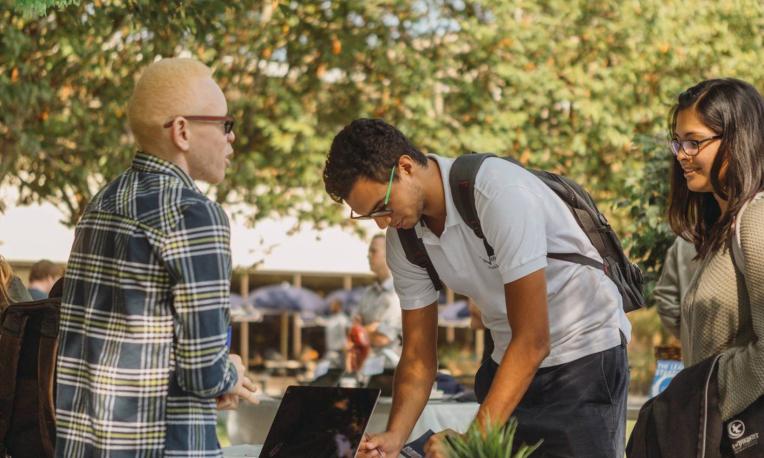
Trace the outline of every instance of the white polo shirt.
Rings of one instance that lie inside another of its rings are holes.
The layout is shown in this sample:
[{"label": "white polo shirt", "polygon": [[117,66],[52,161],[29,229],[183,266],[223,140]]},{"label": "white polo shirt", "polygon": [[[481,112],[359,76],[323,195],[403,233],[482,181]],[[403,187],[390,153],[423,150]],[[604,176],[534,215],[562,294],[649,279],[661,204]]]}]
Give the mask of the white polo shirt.
[{"label": "white polo shirt", "polygon": [[[622,309],[622,300],[615,284],[599,269],[574,263],[547,258],[547,253],[580,253],[597,261],[601,258],[562,200],[541,181],[528,171],[501,158],[487,158],[481,167],[475,181],[475,202],[478,216],[487,241],[494,248],[496,260],[490,263],[483,243],[465,223],[454,206],[448,178],[453,159],[430,155],[439,165],[445,191],[446,215],[445,229],[439,238],[421,223],[416,228],[442,281],[456,292],[473,298],[481,311],[483,322],[491,331],[495,346],[492,357],[495,362],[500,362],[511,339],[511,332],[507,318],[504,285],[545,267],[551,351],[540,367],[560,365],[620,344],[619,329],[629,338],[630,325]],[[403,309],[410,310],[425,307],[437,301],[438,295],[425,269],[410,263],[406,258],[395,229],[387,230],[387,261],[394,278],[394,285]]]}]

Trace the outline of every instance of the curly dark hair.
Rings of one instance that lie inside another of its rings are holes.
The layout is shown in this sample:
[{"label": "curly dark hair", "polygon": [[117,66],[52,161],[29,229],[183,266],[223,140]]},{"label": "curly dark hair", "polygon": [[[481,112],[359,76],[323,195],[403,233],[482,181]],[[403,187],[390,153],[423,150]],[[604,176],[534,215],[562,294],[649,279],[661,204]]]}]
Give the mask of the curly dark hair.
[{"label": "curly dark hair", "polygon": [[[728,202],[727,211],[723,212],[711,193],[698,193],[689,191],[680,163],[672,157],[671,189],[668,214],[671,227],[676,234],[694,243],[700,259],[704,259],[723,248],[733,232],[733,219],[744,204],[764,189],[764,98],[752,85],[736,79],[724,78],[704,81],[682,92],[669,113],[668,126],[670,137],[674,136],[679,112],[688,109],[694,109],[701,121],[716,134],[722,136],[718,152],[711,168],[711,182],[714,192]],[[726,163],[727,173],[722,177],[721,170]]]},{"label": "curly dark hair", "polygon": [[389,179],[390,171],[402,155],[407,155],[423,166],[427,167],[427,157],[413,146],[409,140],[396,128],[378,119],[361,118],[353,121],[334,137],[326,162],[323,177],[326,191],[336,203],[346,200],[355,182],[361,177],[384,183]]}]

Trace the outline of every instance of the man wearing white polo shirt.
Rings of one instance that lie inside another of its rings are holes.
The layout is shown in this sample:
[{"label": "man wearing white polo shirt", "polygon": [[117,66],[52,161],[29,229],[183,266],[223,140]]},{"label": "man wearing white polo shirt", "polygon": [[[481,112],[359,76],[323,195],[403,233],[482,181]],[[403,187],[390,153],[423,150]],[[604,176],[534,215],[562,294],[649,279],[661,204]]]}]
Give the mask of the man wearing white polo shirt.
[{"label": "man wearing white polo shirt", "polygon": [[384,368],[393,369],[397,364],[400,357],[401,309],[398,297],[394,290],[392,276],[386,261],[385,246],[386,248],[385,235],[381,233],[373,236],[368,249],[368,255],[369,267],[375,277],[375,281],[366,290],[359,303],[356,313],[362,325],[368,333],[373,356],[384,356],[385,361]]},{"label": "man wearing white polo shirt", "polygon": [[[403,311],[403,353],[395,376],[394,399],[386,432],[369,437],[360,447],[366,456],[396,456],[413,428],[426,403],[437,368],[437,292],[427,271],[407,260],[396,229],[415,228],[440,279],[452,289],[475,300],[496,343],[492,357],[481,368],[476,378],[476,392],[482,404],[476,419],[480,424],[505,422],[513,415],[520,420],[516,443],[545,441],[534,456],[623,457],[628,369],[624,336],[631,334],[616,285],[600,269],[547,257],[548,253],[577,253],[596,260],[601,258],[564,203],[544,183],[523,168],[499,158],[486,159],[474,180],[475,205],[486,241],[494,249],[495,257],[487,256],[484,244],[461,218],[454,205],[448,178],[453,159],[421,154],[397,129],[379,120],[359,119],[344,128],[334,139],[326,163],[324,178],[326,189],[333,199],[349,203],[352,218],[373,218],[381,228],[387,227],[387,259]],[[442,433],[427,442],[428,456],[444,456]]]}]

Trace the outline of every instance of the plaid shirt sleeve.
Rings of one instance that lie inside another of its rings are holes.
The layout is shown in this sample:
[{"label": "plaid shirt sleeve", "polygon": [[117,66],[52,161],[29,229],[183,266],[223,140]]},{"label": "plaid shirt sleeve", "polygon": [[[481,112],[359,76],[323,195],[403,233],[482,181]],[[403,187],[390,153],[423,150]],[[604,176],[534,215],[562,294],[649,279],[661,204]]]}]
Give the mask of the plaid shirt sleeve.
[{"label": "plaid shirt sleeve", "polygon": [[226,344],[229,322],[229,283],[231,274],[230,231],[228,220],[223,210],[215,203],[208,201],[199,201],[185,208],[177,225],[167,236],[161,248],[161,256],[171,276],[175,322],[175,368],[178,384],[184,390],[204,398],[213,398],[230,391],[237,381],[237,374],[234,366],[229,360]]}]

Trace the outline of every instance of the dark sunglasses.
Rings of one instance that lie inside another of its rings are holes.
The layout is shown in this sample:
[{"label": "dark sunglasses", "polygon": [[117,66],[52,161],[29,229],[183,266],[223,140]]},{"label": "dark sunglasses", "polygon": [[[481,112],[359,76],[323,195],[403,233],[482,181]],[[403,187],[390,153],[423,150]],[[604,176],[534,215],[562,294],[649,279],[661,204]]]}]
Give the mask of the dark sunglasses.
[{"label": "dark sunglasses", "polygon": [[177,116],[163,125],[164,128],[168,128],[172,126],[174,122],[178,117],[182,117],[189,121],[197,122],[218,123],[223,123],[224,131],[226,135],[232,132],[234,125],[234,119],[230,116],[200,116],[193,115],[189,116]]}]

